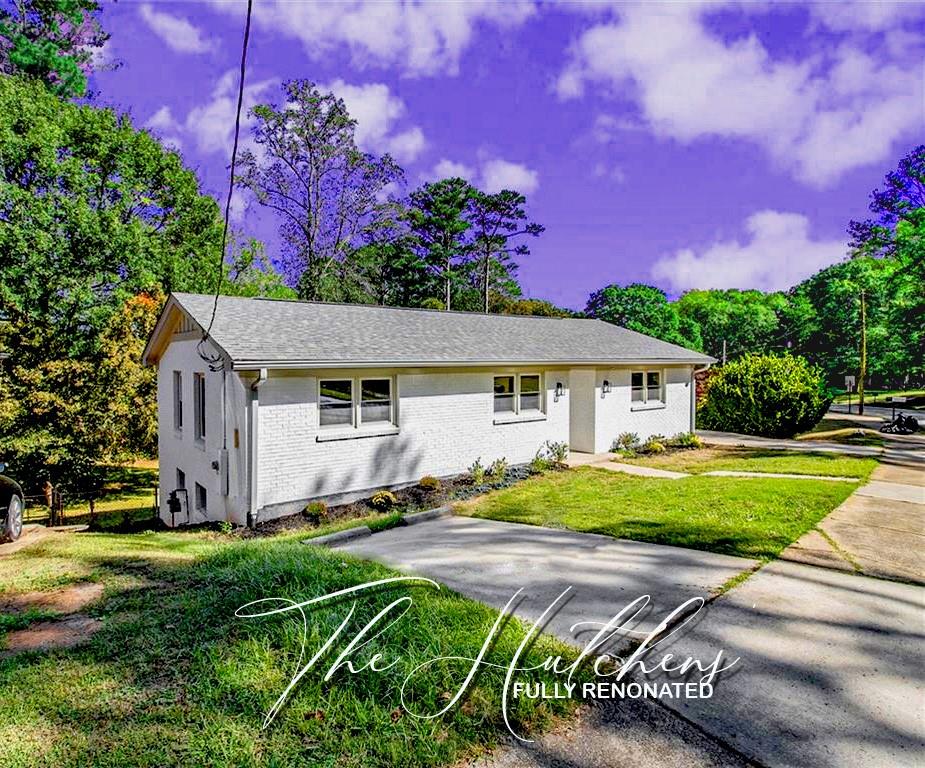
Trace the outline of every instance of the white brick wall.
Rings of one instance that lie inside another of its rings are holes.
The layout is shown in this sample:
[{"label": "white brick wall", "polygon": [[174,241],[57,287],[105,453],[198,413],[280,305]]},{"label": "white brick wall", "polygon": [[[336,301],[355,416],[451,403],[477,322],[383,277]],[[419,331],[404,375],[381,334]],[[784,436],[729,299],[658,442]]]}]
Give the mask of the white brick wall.
[{"label": "white brick wall", "polygon": [[[167,506],[168,493],[176,488],[177,467],[185,472],[189,501],[191,522],[203,522],[203,518],[195,513],[194,487],[196,482],[206,488],[208,520],[228,520],[243,524],[247,501],[246,438],[244,419],[246,412],[246,392],[239,377],[233,372],[227,373],[225,385],[228,419],[229,496],[223,497],[220,472],[212,468],[212,461],[221,461],[223,373],[210,371],[197,352],[198,339],[173,340],[168,346],[158,364],[158,437],[160,480],[160,507],[162,519],[169,523],[170,515]],[[206,381],[206,439],[199,444],[194,438],[193,374],[197,372],[205,373]],[[173,373],[176,369],[182,372],[183,402],[183,430],[178,432],[174,427]],[[238,448],[234,446],[234,428],[238,428]],[[176,522],[182,524],[187,521],[182,515]]]},{"label": "white brick wall", "polygon": [[[568,441],[568,393],[554,403],[554,386],[559,380],[567,387],[567,372],[544,372],[546,420],[494,425],[492,378],[496,371],[438,372],[402,373],[397,375],[399,434],[320,442],[316,436],[327,434],[318,424],[316,376],[271,375],[260,391],[259,464],[259,504],[260,508],[317,497],[414,482],[426,475],[443,476],[462,472],[478,457],[485,464],[503,456],[512,464],[528,462],[546,440]],[[289,512],[298,504],[285,509],[266,510],[261,517]],[[380,376],[385,373],[370,371],[363,375]],[[348,378],[359,372],[337,373]]]},{"label": "white brick wall", "polygon": [[[666,396],[665,406],[652,409],[641,409],[639,403],[631,403],[631,368],[597,370],[596,395],[595,449],[598,453],[608,451],[614,439],[622,432],[636,432],[642,440],[653,434],[660,434],[668,437],[691,430],[691,399],[694,387],[691,381],[692,369],[687,366],[664,368]],[[611,383],[611,392],[602,398],[601,389],[605,378]]]}]

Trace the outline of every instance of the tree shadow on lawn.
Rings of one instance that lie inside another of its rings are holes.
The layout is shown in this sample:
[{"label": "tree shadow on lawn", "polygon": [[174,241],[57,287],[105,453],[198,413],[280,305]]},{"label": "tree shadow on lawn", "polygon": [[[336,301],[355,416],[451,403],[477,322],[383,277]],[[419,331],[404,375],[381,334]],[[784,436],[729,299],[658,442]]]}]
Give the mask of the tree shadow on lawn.
[{"label": "tree shadow on lawn", "polygon": [[[396,574],[386,568],[292,542],[237,542],[197,552],[192,559],[147,558],[152,548],[119,540],[119,556],[88,552],[78,555],[83,569],[109,574],[116,586],[89,612],[103,619],[103,628],[81,648],[47,653],[25,653],[0,661],[0,725],[14,736],[0,747],[0,764],[34,766],[38,758],[56,766],[258,765],[299,762],[368,765],[435,765],[449,763],[482,744],[494,742],[502,731],[500,697],[504,670],[492,668],[481,673],[467,697],[446,716],[430,720],[416,719],[401,709],[398,691],[405,677],[417,663],[447,655],[475,657],[495,618],[494,611],[441,588],[407,586],[358,598],[349,637],[397,596],[412,595],[408,612],[357,657],[365,662],[377,651],[398,663],[386,672],[337,673],[329,684],[320,679],[335,656],[328,654],[324,668],[307,673],[273,724],[262,732],[263,719],[296,670],[302,625],[291,617],[235,619],[235,610],[252,600],[281,597],[301,600]],[[409,704],[429,713],[440,710],[465,676],[469,663],[448,663],[423,670],[407,691]],[[345,618],[350,606],[345,601],[310,612],[307,651],[312,654]],[[511,720],[527,731],[570,709],[569,703],[535,704],[520,698],[511,702]],[[500,665],[508,662],[522,636],[522,627],[515,620],[504,629],[491,655]],[[533,662],[565,648],[545,637],[529,652]],[[145,577],[128,588],[119,580],[128,574]]]}]

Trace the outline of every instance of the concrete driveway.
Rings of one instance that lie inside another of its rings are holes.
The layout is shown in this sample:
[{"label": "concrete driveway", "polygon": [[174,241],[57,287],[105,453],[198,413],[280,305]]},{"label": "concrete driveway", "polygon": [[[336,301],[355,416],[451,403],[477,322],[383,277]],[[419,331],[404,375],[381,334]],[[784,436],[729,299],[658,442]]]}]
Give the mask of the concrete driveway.
[{"label": "concrete driveway", "polygon": [[653,611],[643,626],[656,626],[661,618],[692,596],[707,596],[736,574],[755,566],[755,561],[686,549],[620,540],[611,537],[472,518],[452,516],[413,526],[397,528],[340,545],[337,549],[382,562],[409,573],[429,576],[468,596],[501,609],[519,588],[524,588],[523,600],[517,614],[533,620],[567,587],[573,587],[573,596],[547,627],[549,632],[571,643],[582,641],[568,630],[577,621],[607,621],[631,601],[644,594],[651,595]]},{"label": "concrete driveway", "polygon": [[[718,681],[713,699],[661,702],[684,717],[667,726],[649,726],[643,721],[659,722],[652,703],[626,702],[624,714],[636,711],[634,729],[606,716],[593,728],[577,725],[570,735],[545,739],[532,752],[521,746],[503,754],[491,765],[587,768],[616,765],[740,765],[747,759],[769,766],[897,766],[925,764],[923,733],[925,702],[925,591],[920,587],[778,561],[762,569],[739,586],[713,601],[697,624],[671,644],[675,655],[711,659],[720,648],[740,660],[737,670]],[[574,586],[574,596],[548,626],[551,633],[576,643],[568,628],[577,620],[604,621],[639,594],[651,594],[654,608],[648,626],[691,595],[708,595],[732,576],[753,566],[752,561],[690,550],[611,539],[607,537],[469,518],[449,517],[352,541],[339,548],[411,572],[430,576],[466,595],[500,609],[519,587],[527,593],[515,613],[530,621],[566,586]],[[713,740],[697,746],[697,727]],[[635,746],[627,737],[631,732],[641,736]]]}]

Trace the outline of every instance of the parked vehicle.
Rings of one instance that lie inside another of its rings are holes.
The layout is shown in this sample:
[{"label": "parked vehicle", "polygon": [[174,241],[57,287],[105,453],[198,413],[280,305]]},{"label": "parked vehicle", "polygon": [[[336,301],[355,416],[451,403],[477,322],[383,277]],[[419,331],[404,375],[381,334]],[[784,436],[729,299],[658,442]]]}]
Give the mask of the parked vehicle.
[{"label": "parked vehicle", "polygon": [[907,416],[900,412],[896,418],[880,427],[880,432],[886,433],[907,435],[918,431],[919,427],[917,419],[913,416]]},{"label": "parked vehicle", "polygon": [[6,469],[6,465],[0,461],[0,542],[16,541],[21,536],[23,525],[23,517],[25,508],[23,491],[20,485],[12,479],[3,474]]}]

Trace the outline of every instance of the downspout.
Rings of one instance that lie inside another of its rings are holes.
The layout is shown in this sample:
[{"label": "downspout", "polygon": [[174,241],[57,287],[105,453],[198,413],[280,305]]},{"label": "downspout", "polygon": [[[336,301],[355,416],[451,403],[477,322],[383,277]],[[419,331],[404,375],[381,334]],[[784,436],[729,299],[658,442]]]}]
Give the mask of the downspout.
[{"label": "downspout", "polygon": [[699,368],[695,366],[692,370],[691,379],[691,385],[692,389],[690,411],[690,430],[693,434],[696,428],[696,374],[710,369],[713,363],[709,363]]},{"label": "downspout", "polygon": [[260,368],[257,377],[251,384],[250,420],[248,460],[249,509],[247,515],[247,527],[252,528],[256,525],[258,498],[258,449],[259,427],[259,388],[268,379],[268,372],[266,368]]}]

